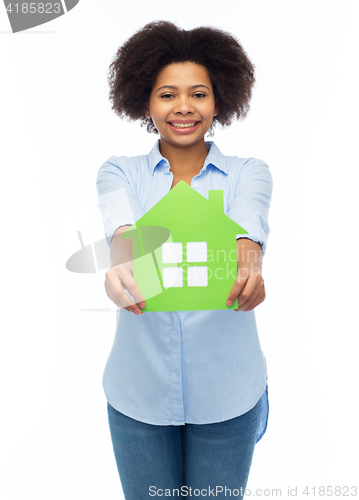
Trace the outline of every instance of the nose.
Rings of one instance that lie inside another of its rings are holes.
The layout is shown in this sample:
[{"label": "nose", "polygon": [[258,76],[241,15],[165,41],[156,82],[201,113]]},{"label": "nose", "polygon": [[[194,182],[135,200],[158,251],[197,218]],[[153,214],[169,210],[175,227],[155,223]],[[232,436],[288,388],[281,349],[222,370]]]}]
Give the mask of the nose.
[{"label": "nose", "polygon": [[174,111],[175,113],[179,113],[183,114],[192,113],[194,112],[194,108],[192,104],[189,99],[185,96],[182,96],[177,99],[175,104]]}]

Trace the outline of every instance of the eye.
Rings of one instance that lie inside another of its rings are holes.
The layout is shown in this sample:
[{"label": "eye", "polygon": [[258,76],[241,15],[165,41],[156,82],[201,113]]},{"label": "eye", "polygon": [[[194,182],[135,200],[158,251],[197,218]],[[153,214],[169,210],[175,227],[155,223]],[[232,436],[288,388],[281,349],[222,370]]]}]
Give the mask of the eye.
[{"label": "eye", "polygon": [[206,94],[197,92],[197,93],[194,94],[194,97],[199,98],[207,97],[206,96]]},{"label": "eye", "polygon": [[171,98],[172,96],[172,94],[167,93],[162,95],[159,97],[166,99]]}]

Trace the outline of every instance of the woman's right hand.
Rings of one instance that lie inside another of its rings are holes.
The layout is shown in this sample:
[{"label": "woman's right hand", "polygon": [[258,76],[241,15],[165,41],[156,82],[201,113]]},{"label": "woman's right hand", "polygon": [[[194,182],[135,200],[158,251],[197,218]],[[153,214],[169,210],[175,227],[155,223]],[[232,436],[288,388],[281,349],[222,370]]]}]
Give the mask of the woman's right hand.
[{"label": "woman's right hand", "polygon": [[[132,249],[132,244],[131,240],[121,240],[122,234],[127,230],[129,226],[121,226],[115,233],[111,246],[111,260],[112,266],[105,274],[106,278],[104,283],[106,292],[108,296],[119,308],[123,308],[138,315],[144,314],[141,310],[146,305],[143,296],[136,283],[133,276]],[[135,300],[135,303],[125,291],[126,289]],[[116,265],[116,261],[121,263]]]},{"label": "woman's right hand", "polygon": [[[105,274],[106,278],[104,283],[107,295],[119,308],[123,308],[138,315],[143,314],[140,308],[145,308],[145,301],[133,277],[130,266],[124,264],[120,264],[109,269]],[[134,303],[125,291],[126,289],[136,301],[136,303]]]}]

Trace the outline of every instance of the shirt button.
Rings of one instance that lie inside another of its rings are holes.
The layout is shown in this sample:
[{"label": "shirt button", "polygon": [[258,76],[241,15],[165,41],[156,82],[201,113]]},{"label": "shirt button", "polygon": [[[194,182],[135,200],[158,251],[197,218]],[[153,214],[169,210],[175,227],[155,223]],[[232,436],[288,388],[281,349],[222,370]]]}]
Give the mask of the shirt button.
[{"label": "shirt button", "polygon": [[193,187],[196,188],[198,187],[198,183],[196,181],[194,184],[193,182]]}]

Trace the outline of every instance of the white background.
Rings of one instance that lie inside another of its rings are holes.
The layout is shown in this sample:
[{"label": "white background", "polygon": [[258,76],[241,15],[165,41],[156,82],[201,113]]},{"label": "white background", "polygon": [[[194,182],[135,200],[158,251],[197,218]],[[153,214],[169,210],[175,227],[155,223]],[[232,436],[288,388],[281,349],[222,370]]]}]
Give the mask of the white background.
[{"label": "white background", "polygon": [[[262,158],[269,164],[275,182],[270,217],[271,232],[263,269],[268,297],[256,310],[259,334],[268,365],[270,416],[267,433],[256,447],[248,489],[267,488],[261,496],[274,497],[269,490],[281,487],[283,498],[288,498],[287,487],[297,488],[297,498],[319,497],[318,486],[358,486],[357,421],[358,284],[357,262],[358,236],[358,207],[356,201],[358,178],[358,5],[356,1],[311,0],[291,1],[279,0],[180,2],[82,0],[71,12],[53,21],[23,33],[12,34],[4,8],[0,5],[1,85],[1,227],[2,292],[0,366],[1,372],[1,498],[8,500],[93,500],[122,498],[107,422],[106,402],[102,387],[102,373],[114,338],[115,312],[85,312],[80,309],[112,308],[103,288],[104,272],[85,275],[71,273],[64,268],[67,258],[81,248],[77,231],[81,231],[85,245],[104,237],[98,211],[95,180],[99,166],[112,155],[147,154],[157,138],[135,123],[122,122],[113,112],[108,99],[107,70],[119,46],[146,22],[163,19],[173,21],[186,29],[210,24],[232,33],[239,39],[256,67],[256,82],[251,109],[245,120],[215,134],[214,139],[224,154]],[[307,485],[311,488],[309,497],[302,493]]]}]

